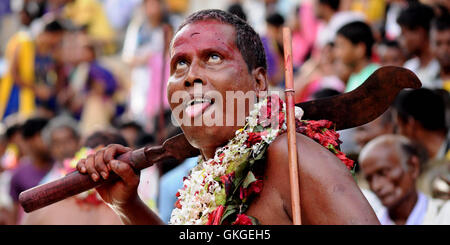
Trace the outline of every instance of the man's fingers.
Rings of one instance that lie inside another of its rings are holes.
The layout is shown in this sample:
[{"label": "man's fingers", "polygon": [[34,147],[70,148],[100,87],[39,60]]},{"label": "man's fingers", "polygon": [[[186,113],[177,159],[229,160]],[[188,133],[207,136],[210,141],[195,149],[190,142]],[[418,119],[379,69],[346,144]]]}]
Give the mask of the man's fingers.
[{"label": "man's fingers", "polygon": [[77,170],[81,173],[86,173],[87,169],[86,170],[85,163],[86,159],[81,159],[77,164]]},{"label": "man's fingers", "polygon": [[107,147],[104,154],[104,159],[106,163],[108,163],[112,160],[113,160],[116,155],[121,154],[128,152],[132,150],[131,148],[116,144],[112,144],[108,146]]},{"label": "man's fingers", "polygon": [[99,174],[96,170],[95,167],[95,155],[89,155],[86,160],[86,166],[85,164],[88,174],[91,176],[92,180],[96,182],[99,178],[100,175]]},{"label": "man's fingers", "polygon": [[124,162],[117,160],[111,160],[109,164],[112,171],[122,178],[123,182],[128,186],[138,186],[139,182],[139,176],[135,173],[130,165]]},{"label": "man's fingers", "polygon": [[108,175],[108,171],[109,172],[104,161],[104,150],[101,150],[95,153],[95,159],[94,157],[95,162],[94,164],[95,168],[100,174],[103,178],[103,179],[107,179]]}]

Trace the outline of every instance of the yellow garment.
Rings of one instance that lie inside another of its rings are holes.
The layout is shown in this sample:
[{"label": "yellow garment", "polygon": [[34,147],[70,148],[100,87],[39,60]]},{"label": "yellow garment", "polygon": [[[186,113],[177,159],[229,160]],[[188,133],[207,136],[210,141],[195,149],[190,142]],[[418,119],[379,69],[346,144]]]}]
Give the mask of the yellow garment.
[{"label": "yellow garment", "polygon": [[[33,41],[28,32],[20,31],[11,37],[6,47],[5,56],[8,66],[6,73],[1,80],[0,85],[0,119],[3,118],[10,96],[14,83],[12,75],[12,65],[16,62],[18,65],[18,73],[23,83],[30,85],[34,85],[34,65],[35,49]],[[31,115],[35,108],[35,100],[33,91],[28,88],[20,88],[19,109],[19,115],[25,118]]]},{"label": "yellow garment", "polygon": [[185,13],[187,10],[189,5],[189,1],[187,0],[167,0],[167,5],[170,12],[175,13]]},{"label": "yellow garment", "polygon": [[[448,92],[450,92],[450,79],[448,79],[442,82],[443,86],[444,89]],[[447,158],[450,159],[450,155],[447,155]]]},{"label": "yellow garment", "polygon": [[350,8],[351,8],[352,11],[360,12],[364,14],[367,18],[368,21],[372,23],[375,22],[382,20],[384,17],[385,9],[386,7],[385,0],[353,0]]},{"label": "yellow garment", "polygon": [[72,2],[67,4],[64,9],[63,15],[69,19],[77,25],[82,26],[87,25],[87,30],[89,35],[95,39],[105,41],[110,41],[115,37],[115,33],[108,20],[102,6],[98,1],[94,0],[76,0]]}]

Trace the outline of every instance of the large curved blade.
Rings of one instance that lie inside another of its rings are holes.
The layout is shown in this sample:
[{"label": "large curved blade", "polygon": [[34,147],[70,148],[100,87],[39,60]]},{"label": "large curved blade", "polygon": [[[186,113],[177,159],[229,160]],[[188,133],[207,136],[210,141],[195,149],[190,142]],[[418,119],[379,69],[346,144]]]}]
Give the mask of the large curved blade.
[{"label": "large curved blade", "polygon": [[316,120],[325,119],[334,122],[336,126],[336,130],[346,129],[356,127],[367,123],[375,119],[385,112],[393,102],[400,91],[405,88],[421,88],[421,82],[413,72],[405,68],[392,66],[385,66],[375,71],[361,86],[350,92],[317,100],[296,104],[304,110],[303,119]]}]

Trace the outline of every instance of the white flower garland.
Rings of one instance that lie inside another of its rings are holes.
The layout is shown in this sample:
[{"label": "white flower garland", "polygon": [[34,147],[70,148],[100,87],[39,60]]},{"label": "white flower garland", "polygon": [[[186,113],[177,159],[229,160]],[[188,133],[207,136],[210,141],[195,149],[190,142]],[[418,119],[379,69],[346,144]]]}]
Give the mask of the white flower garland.
[{"label": "white flower garland", "polygon": [[[256,157],[263,148],[273,142],[276,138],[281,130],[286,130],[286,120],[284,120],[282,127],[278,129],[270,128],[266,130],[267,135],[261,136],[262,140],[261,143],[257,143],[249,147],[244,144],[247,140],[249,133],[253,132],[258,125],[259,114],[262,106],[267,104],[267,97],[264,100],[256,104],[246,119],[246,126],[236,131],[235,137],[229,141],[227,145],[216,150],[214,158],[204,161],[199,161],[198,165],[192,169],[190,174],[183,182],[184,188],[179,191],[178,201],[182,208],[176,208],[173,210],[169,224],[199,225],[206,224],[209,216],[220,204],[224,200],[216,200],[217,194],[225,191],[221,184],[215,180],[228,173],[235,169],[229,169],[230,164],[237,161],[243,157],[247,157],[251,154]],[[300,108],[296,107],[296,117],[300,119],[304,112]],[[286,107],[284,102],[281,110],[286,115]]]}]

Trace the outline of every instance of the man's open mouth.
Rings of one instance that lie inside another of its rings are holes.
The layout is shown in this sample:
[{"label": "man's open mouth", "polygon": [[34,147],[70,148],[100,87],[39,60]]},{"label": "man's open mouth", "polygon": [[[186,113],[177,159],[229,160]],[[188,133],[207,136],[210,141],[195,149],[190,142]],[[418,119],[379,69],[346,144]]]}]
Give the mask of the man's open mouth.
[{"label": "man's open mouth", "polygon": [[190,118],[194,118],[204,113],[210,106],[214,104],[214,99],[204,97],[202,98],[196,98],[192,99],[186,103],[186,105],[185,112],[189,119]]}]

